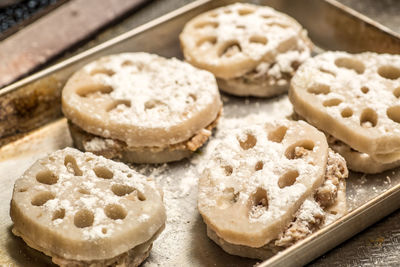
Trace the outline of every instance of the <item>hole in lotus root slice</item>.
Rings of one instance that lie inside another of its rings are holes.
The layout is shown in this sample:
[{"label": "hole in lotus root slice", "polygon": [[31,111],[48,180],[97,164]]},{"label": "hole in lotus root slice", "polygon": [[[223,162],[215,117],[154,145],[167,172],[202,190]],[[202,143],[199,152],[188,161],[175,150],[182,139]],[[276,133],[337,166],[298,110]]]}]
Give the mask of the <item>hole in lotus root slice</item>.
[{"label": "hole in lotus root slice", "polygon": [[53,219],[53,221],[59,219],[64,219],[65,215],[65,209],[62,208],[57,210],[53,213],[52,221]]},{"label": "hole in lotus root slice", "polygon": [[94,221],[94,213],[87,209],[82,209],[75,213],[74,218],[74,225],[79,228],[84,228],[92,226]]},{"label": "hole in lotus root slice", "polygon": [[25,188],[21,188],[17,191],[21,193],[28,191],[28,188],[24,187]]},{"label": "hole in lotus root slice", "polygon": [[224,209],[225,209],[231,206],[237,202],[240,194],[239,192],[235,193],[233,188],[230,187],[223,190],[222,196],[218,199],[217,204],[219,208]]},{"label": "hole in lotus root slice", "polygon": [[103,74],[109,76],[111,76],[115,74],[116,73],[112,70],[103,68],[101,69],[95,69],[90,72],[90,75]]},{"label": "hole in lotus root slice", "polygon": [[185,101],[187,104],[196,102],[197,101],[197,97],[196,95],[191,93],[192,94],[189,94],[187,99]]},{"label": "hole in lotus root slice", "polygon": [[378,72],[379,75],[384,78],[394,80],[400,78],[400,69],[393,66],[387,65],[388,66],[383,66],[379,67]]},{"label": "hole in lotus root slice", "polygon": [[134,63],[130,60],[126,60],[122,62],[121,66],[126,67],[134,65],[132,64]]},{"label": "hole in lotus root slice", "polygon": [[282,188],[287,187],[292,185],[296,182],[296,178],[299,176],[299,172],[296,170],[292,170],[287,172],[279,178],[278,182],[278,186],[282,189]]},{"label": "hole in lotus root slice", "polygon": [[139,201],[145,201],[146,199],[145,195],[141,192],[139,191],[137,191],[137,194]]},{"label": "hole in lotus root slice", "polygon": [[58,180],[58,178],[54,173],[49,170],[43,170],[45,171],[40,171],[36,176],[36,180],[40,183],[50,185],[56,184]]},{"label": "hole in lotus root slice", "polygon": [[261,17],[265,19],[270,19],[272,16],[269,14],[261,14]]},{"label": "hole in lotus root slice", "polygon": [[330,210],[329,213],[333,215],[337,215],[338,213],[338,212],[334,210]]},{"label": "hole in lotus root slice", "polygon": [[252,43],[264,45],[266,45],[268,41],[266,37],[258,35],[256,35],[251,37],[250,37],[249,41]]},{"label": "hole in lotus root slice", "polygon": [[250,200],[250,215],[257,218],[261,216],[262,214],[268,210],[268,197],[267,192],[265,189],[261,188],[257,188],[257,190],[251,195]]},{"label": "hole in lotus root slice", "polygon": [[76,176],[82,176],[83,173],[82,172],[77,164],[76,160],[73,156],[69,155],[66,155],[64,159],[64,164],[68,171]]},{"label": "hole in lotus root slice", "polygon": [[196,95],[191,93],[190,95],[189,93],[189,99],[190,97],[193,101],[193,102],[197,101],[197,96]]},{"label": "hole in lotus root slice", "polygon": [[309,152],[313,150],[314,146],[314,142],[311,140],[302,140],[293,144],[287,148],[285,152],[285,156],[289,159],[294,159],[301,158],[309,154]]},{"label": "hole in lotus root slice", "polygon": [[281,126],[276,129],[268,133],[268,140],[273,141],[271,142],[281,143],[285,136],[288,128],[284,126]]},{"label": "hole in lotus root slice", "polygon": [[264,165],[263,161],[258,161],[255,166],[255,171],[257,171],[262,170]]},{"label": "hole in lotus root slice", "polygon": [[221,47],[218,55],[220,56],[218,57],[231,57],[241,52],[242,50],[240,45],[238,41],[234,40],[236,41],[231,41],[226,43]]},{"label": "hole in lotus root slice", "polygon": [[145,110],[153,109],[157,107],[157,106],[164,105],[165,105],[165,103],[159,100],[150,100],[146,102],[145,102],[144,106]]},{"label": "hole in lotus root slice", "polygon": [[284,29],[289,27],[290,26],[282,23],[276,22],[269,22],[265,24],[270,27],[278,27]]},{"label": "hole in lotus root slice", "polygon": [[378,119],[378,115],[377,114],[374,110],[370,108],[367,108],[363,110],[361,115],[360,118],[360,125],[363,127],[368,128],[375,127],[377,123]]},{"label": "hole in lotus root slice", "polygon": [[137,200],[141,201],[145,201],[146,199],[145,195],[141,192],[140,191],[135,189],[134,191],[127,196],[126,195],[126,199],[133,201],[137,201]]},{"label": "hole in lotus root slice", "polygon": [[93,169],[93,170],[98,178],[108,179],[112,179],[113,177],[113,172],[106,167],[102,166],[98,166]]},{"label": "hole in lotus root slice", "polygon": [[101,230],[103,234],[107,234],[107,230],[108,232],[107,228],[102,228],[102,230]]},{"label": "hole in lotus root slice", "polygon": [[37,206],[41,206],[45,204],[46,202],[55,198],[55,195],[53,193],[46,191],[48,192],[41,192],[34,196],[34,197],[31,202],[32,205]]},{"label": "hole in lotus root slice", "polygon": [[233,167],[229,165],[224,166],[222,168],[224,169],[225,173],[226,176],[230,176],[233,172]]},{"label": "hole in lotus root slice", "polygon": [[364,64],[360,61],[354,58],[339,58],[335,60],[335,65],[340,68],[344,68],[352,70],[354,70],[356,73],[361,74],[364,72],[365,68]]},{"label": "hole in lotus root slice", "polygon": [[344,108],[341,113],[341,116],[344,118],[348,118],[352,116],[353,114],[353,110],[350,108]]},{"label": "hole in lotus root slice", "polygon": [[96,84],[98,85],[94,85],[86,86],[82,87],[77,90],[77,94],[81,97],[89,97],[89,96],[97,93],[100,94],[110,94],[113,90],[114,89],[110,86],[101,84]]},{"label": "hole in lotus root slice", "polygon": [[400,106],[392,106],[387,109],[387,116],[392,120],[397,123],[400,123]]},{"label": "hole in lotus root slice", "polygon": [[111,189],[114,194],[121,197],[127,195],[131,193],[136,189],[132,187],[127,185],[119,184],[115,184],[113,185],[112,185]]},{"label": "hole in lotus root slice", "polygon": [[201,48],[202,49],[208,49],[214,46],[217,42],[217,37],[215,36],[207,36],[202,38],[198,41],[197,42],[197,46]]},{"label": "hole in lotus root slice", "polygon": [[400,96],[400,87],[398,87],[393,91],[393,95],[397,98],[399,98]]},{"label": "hole in lotus root slice", "polygon": [[323,94],[325,95],[329,93],[330,91],[330,87],[328,85],[322,84],[315,84],[315,85],[308,88],[307,90],[309,93],[316,94]]},{"label": "hole in lotus root slice", "polygon": [[90,195],[90,191],[84,188],[80,188],[79,190],[78,188],[78,192],[85,195]]},{"label": "hole in lotus root slice", "polygon": [[336,77],[336,74],[333,72],[329,70],[325,69],[321,67],[320,69],[319,67],[319,71],[323,72],[324,73],[328,74],[334,77]]},{"label": "hole in lotus root slice", "polygon": [[218,22],[210,21],[203,21],[198,23],[194,26],[194,27],[198,29],[204,28],[207,27],[216,28],[220,25],[219,24]]},{"label": "hole in lotus root slice", "polygon": [[120,205],[116,204],[110,204],[105,207],[104,211],[107,217],[108,217],[113,220],[121,220],[125,218],[127,214],[126,210]]},{"label": "hole in lotus root slice", "polygon": [[341,99],[333,98],[334,99],[329,99],[323,102],[323,106],[328,107],[336,106],[340,104],[342,101]]},{"label": "hole in lotus root slice", "polygon": [[106,111],[109,112],[114,111],[112,110],[118,109],[116,108],[120,105],[130,108],[128,107],[131,107],[131,101],[127,100],[116,100],[108,107],[107,107]]},{"label": "hole in lotus root slice", "polygon": [[238,12],[238,14],[241,16],[245,16],[253,13],[256,11],[252,8],[248,7],[243,7],[239,9]]},{"label": "hole in lotus root slice", "polygon": [[240,145],[243,150],[247,150],[254,147],[256,145],[257,141],[256,137],[254,135],[248,134],[246,136],[246,140],[242,141],[243,140],[238,139]]},{"label": "hole in lotus root slice", "polygon": [[369,92],[369,88],[365,86],[362,86],[364,87],[360,87],[362,88],[360,89],[363,94],[367,94]]},{"label": "hole in lotus root slice", "polygon": [[246,29],[246,26],[244,25],[236,25],[236,28],[239,29]]}]

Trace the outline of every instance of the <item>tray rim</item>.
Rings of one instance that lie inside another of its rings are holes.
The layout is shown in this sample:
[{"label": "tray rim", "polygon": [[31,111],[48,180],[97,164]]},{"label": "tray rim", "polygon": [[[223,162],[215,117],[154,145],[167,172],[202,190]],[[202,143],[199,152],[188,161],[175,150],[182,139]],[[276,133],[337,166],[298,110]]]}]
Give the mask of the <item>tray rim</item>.
[{"label": "tray rim", "polygon": [[[400,183],[370,200],[329,225],[317,231],[306,238],[287,248],[283,251],[264,261],[257,266],[295,266],[309,262],[323,254],[349,238],[355,235],[387,215],[400,208],[400,203],[397,205],[389,205],[397,202],[389,201],[400,197]],[[113,38],[64,60],[10,84],[0,89],[0,97],[17,90],[34,82],[51,75],[103,50],[142,33],[179,16],[209,3],[213,2],[213,0],[197,0],[190,3],[121,34]],[[341,240],[336,240],[327,244],[329,248],[323,250],[310,256],[304,251],[320,243],[322,239],[333,232],[358,223],[357,218],[363,217],[381,207],[385,207],[384,212],[375,215],[375,217],[364,225],[356,230],[350,230],[346,237],[342,237]],[[335,0],[323,0],[323,1],[360,20],[395,38],[400,39],[400,34],[395,32],[387,27],[378,22]],[[289,261],[300,257],[299,261]],[[245,0],[237,2],[249,2]]]}]

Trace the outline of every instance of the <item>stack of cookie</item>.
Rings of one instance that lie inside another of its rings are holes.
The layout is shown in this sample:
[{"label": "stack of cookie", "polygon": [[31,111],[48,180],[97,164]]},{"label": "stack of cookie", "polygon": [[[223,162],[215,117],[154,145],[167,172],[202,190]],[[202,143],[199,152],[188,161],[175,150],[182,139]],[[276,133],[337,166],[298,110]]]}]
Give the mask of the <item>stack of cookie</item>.
[{"label": "stack of cookie", "polygon": [[351,170],[367,173],[378,173],[395,167],[400,166],[400,106],[398,100],[400,93],[400,58],[395,55],[368,53],[356,54],[350,54],[343,52],[327,52],[310,59],[301,66],[292,80],[289,96],[294,108],[295,112],[312,124],[328,134],[328,139],[332,148],[344,156]]},{"label": "stack of cookie", "polygon": [[186,24],[180,36],[181,45],[185,59],[195,66],[212,72],[217,78],[218,84],[221,90],[234,95],[243,96],[271,97],[288,91],[290,80],[299,65],[310,57],[312,44],[308,37],[306,32],[299,23],[292,18],[271,8],[238,3],[209,11],[194,18]]},{"label": "stack of cookie", "polygon": [[229,132],[221,143],[216,148],[199,182],[198,208],[207,226],[207,235],[230,254],[259,259],[265,259],[319,229],[326,224],[346,214],[345,179],[348,173],[344,159],[329,149],[324,134],[305,122],[278,121],[273,123],[262,124],[246,127]]},{"label": "stack of cookie", "polygon": [[149,254],[153,242],[164,228],[166,215],[161,193],[151,180],[139,174],[123,164],[97,156],[91,153],[83,153],[73,148],[67,148],[53,153],[33,164],[15,183],[10,212],[14,225],[12,230],[14,234],[21,237],[29,246],[38,250],[51,257],[53,262],[61,266],[138,266]]},{"label": "stack of cookie", "polygon": [[72,137],[76,146],[81,150],[132,163],[161,163],[179,160],[189,156],[206,142],[216,124],[222,109],[222,105],[217,85],[214,76],[209,72],[197,69],[188,64],[175,59],[167,59],[156,55],[144,53],[127,53],[117,55],[107,56],[94,61],[75,73],[68,81],[63,90],[62,97],[62,106],[64,115],[68,118]]}]

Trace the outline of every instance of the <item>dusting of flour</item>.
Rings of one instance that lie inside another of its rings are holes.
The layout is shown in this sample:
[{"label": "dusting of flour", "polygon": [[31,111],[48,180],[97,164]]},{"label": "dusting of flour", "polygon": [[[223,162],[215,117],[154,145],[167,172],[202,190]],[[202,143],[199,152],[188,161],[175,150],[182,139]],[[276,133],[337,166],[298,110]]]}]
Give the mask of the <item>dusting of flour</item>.
[{"label": "dusting of flour", "polygon": [[[155,179],[156,183],[164,190],[164,202],[167,212],[167,220],[165,229],[154,243],[150,256],[144,264],[145,266],[169,266],[181,266],[186,263],[192,266],[206,266],[212,264],[220,266],[228,264],[239,264],[252,266],[256,261],[227,255],[208,239],[205,226],[197,209],[197,186],[199,176],[206,166],[208,159],[218,143],[225,138],[225,130],[232,129],[260,122],[283,118],[291,114],[292,109],[286,95],[272,101],[268,100],[240,99],[224,97],[224,114],[221,118],[216,131],[205,146],[189,160],[181,162],[157,165],[146,165],[132,166],[138,171]],[[246,105],[246,112],[243,112],[243,105]]]}]

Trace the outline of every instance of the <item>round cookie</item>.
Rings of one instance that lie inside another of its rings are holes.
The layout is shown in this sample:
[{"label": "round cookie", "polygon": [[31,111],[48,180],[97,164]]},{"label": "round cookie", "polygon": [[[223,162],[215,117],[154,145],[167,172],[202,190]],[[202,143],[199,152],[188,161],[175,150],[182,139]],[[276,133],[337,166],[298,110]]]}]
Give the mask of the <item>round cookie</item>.
[{"label": "round cookie", "polygon": [[290,79],[299,65],[309,57],[312,44],[308,38],[306,32],[296,20],[269,7],[238,3],[227,6],[222,7],[203,13],[189,21],[185,26],[180,36],[181,45],[185,59],[193,65],[211,72],[217,77],[218,84],[221,90],[236,95],[243,96],[247,95],[265,97],[276,95],[287,91]]},{"label": "round cookie", "polygon": [[348,145],[355,150],[368,155],[372,160],[381,164],[389,164],[400,160],[400,106],[397,101],[400,94],[400,56],[396,55],[370,53],[352,54],[342,52],[326,52],[306,61],[298,70],[292,79],[289,97],[296,113],[303,117],[310,123]]},{"label": "round cookie", "polygon": [[75,264],[81,266],[112,264],[124,262],[129,266],[138,266],[147,256],[151,248],[152,242],[164,228],[166,216],[161,193],[155,186],[153,181],[137,173],[122,163],[118,163],[89,153],[83,153],[73,148],[67,148],[55,152],[33,164],[15,183],[11,205],[10,214],[13,221],[13,233],[21,237],[27,244],[51,257],[55,263],[62,265]]},{"label": "round cookie", "polygon": [[198,208],[206,224],[219,236],[231,244],[253,247],[261,247],[278,237],[292,219],[294,214],[302,204],[323,182],[327,163],[328,147],[325,136],[313,127],[304,122],[279,121],[274,123],[259,124],[234,130],[217,146],[210,160],[199,181]]},{"label": "round cookie", "polygon": [[344,158],[338,154],[329,149],[327,162],[323,184],[315,190],[313,194],[306,198],[291,219],[290,223],[285,226],[283,231],[275,233],[277,237],[261,247],[255,247],[239,244],[233,244],[225,240],[225,236],[219,236],[211,227],[207,225],[207,235],[225,251],[230,254],[245,257],[265,260],[287,247],[288,247],[305,238],[319,229],[333,222],[347,213],[346,194],[346,184],[345,180],[348,176],[348,172]]},{"label": "round cookie", "polygon": [[126,53],[103,57],[87,65],[73,75],[66,84],[62,93],[62,106],[64,114],[72,123],[88,133],[96,135],[102,138],[109,138],[123,142],[129,147],[133,148],[156,147],[160,149],[189,140],[215,121],[222,108],[220,97],[215,79],[211,73],[197,69],[188,64],[175,59],[168,59],[151,54],[143,53]]}]

